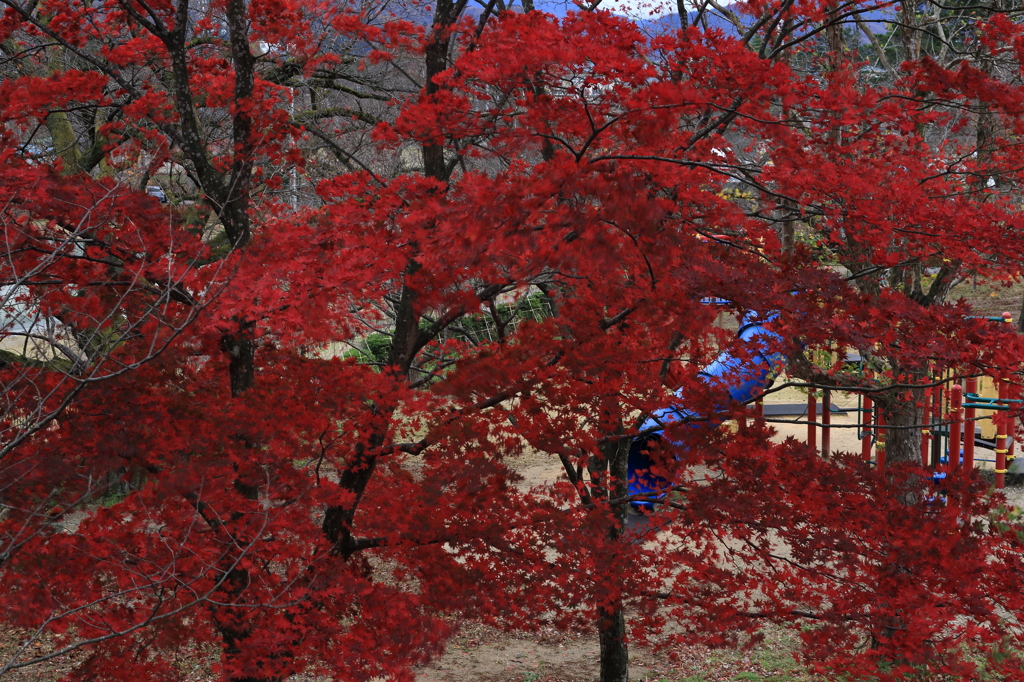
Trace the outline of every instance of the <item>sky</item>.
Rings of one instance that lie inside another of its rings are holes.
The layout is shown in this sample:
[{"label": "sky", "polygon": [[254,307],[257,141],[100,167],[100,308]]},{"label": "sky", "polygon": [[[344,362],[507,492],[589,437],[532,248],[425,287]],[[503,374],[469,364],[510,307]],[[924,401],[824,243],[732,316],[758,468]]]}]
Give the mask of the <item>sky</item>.
[{"label": "sky", "polygon": [[602,6],[613,12],[633,16],[638,14],[642,17],[661,16],[677,12],[676,2],[664,0],[603,0]]},{"label": "sky", "polygon": [[[602,0],[601,8],[636,18],[649,18],[662,16],[675,13],[677,9],[675,0]],[[571,0],[536,0],[537,8],[557,14],[564,14],[565,8],[572,8]],[[720,4],[726,5],[731,4],[734,0],[720,0]]]}]

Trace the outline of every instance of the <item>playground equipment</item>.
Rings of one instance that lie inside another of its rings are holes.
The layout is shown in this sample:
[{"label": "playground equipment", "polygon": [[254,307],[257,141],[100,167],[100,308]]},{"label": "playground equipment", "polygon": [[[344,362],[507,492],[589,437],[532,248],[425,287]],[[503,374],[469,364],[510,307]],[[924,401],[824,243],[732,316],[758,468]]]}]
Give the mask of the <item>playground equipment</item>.
[{"label": "playground equipment", "polygon": [[[781,338],[762,326],[774,319],[774,315],[760,318],[752,312],[741,320],[737,338],[749,351],[749,359],[745,360],[729,352],[721,353],[716,360],[699,372],[699,376],[711,386],[725,388],[732,402],[746,403],[766,390],[785,361],[783,354],[770,352],[770,347]],[[645,450],[649,443],[663,438],[665,427],[673,422],[692,420],[694,424],[707,424],[709,419],[703,419],[693,411],[676,406],[670,406],[654,411],[640,427],[640,435],[632,443],[628,459],[629,491],[631,495],[660,494],[670,486],[672,482],[649,472],[653,463]],[[714,425],[724,421],[721,417],[710,415],[710,422]],[[683,399],[682,388],[674,395]],[[639,502],[637,506],[651,506],[646,502]]]},{"label": "playground equipment", "polygon": [[[1024,475],[1024,458],[1018,463],[1014,455],[1015,417],[1009,413],[1013,406],[1024,403],[1017,395],[1017,387],[1004,379],[978,381],[980,377],[949,374],[929,381],[923,392],[920,448],[922,466],[932,470],[936,481],[961,468],[970,469],[980,462],[994,464],[996,489],[1004,488],[1007,473]],[[726,351],[698,374],[710,386],[724,388],[733,402],[750,403],[766,391],[785,362],[785,357],[770,350],[781,338],[763,326],[773,319],[774,315],[762,318],[750,313],[741,321],[737,337],[746,351],[740,356]],[[699,414],[674,404],[654,411],[640,427],[640,435],[631,443],[628,465],[630,495],[647,498],[633,503],[638,507],[649,507],[672,486],[671,481],[651,473],[652,461],[646,449],[652,442],[665,438],[665,426],[678,421],[689,421],[693,426],[723,423],[724,404],[720,413]],[[866,391],[858,395],[858,408],[852,408],[861,418],[856,424],[843,426],[857,429],[863,460],[882,472],[886,464],[885,434],[886,428],[881,408],[872,399],[873,392]],[[807,436],[807,444],[817,449],[817,428],[821,429],[821,453],[827,458],[831,453],[831,390],[823,389],[820,408],[815,389],[808,392],[806,414]],[[1010,313],[987,319],[1004,323],[1013,322]],[[979,448],[994,451],[994,458],[977,458]],[[758,415],[764,419],[762,404],[758,401]],[[681,389],[675,393],[678,398],[684,398]]]},{"label": "playground equipment", "polygon": [[[1008,412],[1022,401],[1017,397],[1017,387],[1005,380],[996,380],[992,390],[996,395],[983,395],[979,390],[979,376],[948,378],[946,391],[941,384],[926,391],[926,404],[931,403],[932,408],[925,418],[928,441],[922,440],[922,466],[933,469],[940,475],[962,468],[971,469],[980,461],[994,464],[995,485],[998,490],[1004,487],[1007,473],[1024,474],[1024,467],[1015,460],[1015,444],[1016,418]],[[984,438],[987,429],[977,427],[981,419],[992,423],[991,438]],[[976,456],[978,448],[994,451],[994,458],[980,458]],[[979,415],[979,411],[992,414]],[[943,403],[943,392],[947,397]]]},{"label": "playground equipment", "polygon": [[[933,379],[924,391],[921,445],[921,465],[932,470],[935,480],[943,479],[947,474],[961,469],[971,470],[979,463],[993,464],[995,489],[1001,489],[1005,486],[1006,474],[1024,474],[1024,460],[1017,462],[1014,452],[1015,446],[1016,416],[1010,413],[1013,407],[1022,403],[1018,396],[1018,387],[1004,378],[991,379],[974,375],[965,376],[949,373],[945,376]],[[1010,313],[1004,313],[1000,316],[981,318],[989,321],[1009,324],[1013,321]],[[978,450],[993,451],[993,457],[977,457]],[[864,457],[869,460],[869,452],[865,446]]]}]

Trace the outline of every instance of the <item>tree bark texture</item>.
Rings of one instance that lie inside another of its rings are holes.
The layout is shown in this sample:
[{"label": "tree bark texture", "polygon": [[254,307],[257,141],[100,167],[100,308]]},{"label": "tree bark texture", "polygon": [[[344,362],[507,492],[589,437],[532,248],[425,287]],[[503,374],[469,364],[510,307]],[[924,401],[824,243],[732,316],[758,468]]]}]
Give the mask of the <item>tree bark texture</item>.
[{"label": "tree bark texture", "polygon": [[923,396],[920,389],[892,394],[879,394],[878,399],[886,423],[883,435],[886,454],[886,466],[912,466],[920,464],[920,415],[919,402]]},{"label": "tree bark texture", "polygon": [[[600,682],[628,682],[629,676],[628,642],[624,611],[617,584],[611,588],[616,595],[609,606],[602,606],[599,610],[598,630],[600,645]],[[611,439],[601,447],[600,467],[604,478],[601,492],[608,500],[623,500],[628,494],[628,458],[630,446],[630,439]],[[610,506],[611,516],[608,535],[612,541],[627,542],[625,531],[629,505],[625,502],[612,502]],[[613,434],[620,435],[625,432],[620,421]]]},{"label": "tree bark texture", "polygon": [[629,664],[625,617],[624,612],[620,606],[601,615],[598,626],[599,632],[601,665],[600,666],[600,682],[629,682]]}]

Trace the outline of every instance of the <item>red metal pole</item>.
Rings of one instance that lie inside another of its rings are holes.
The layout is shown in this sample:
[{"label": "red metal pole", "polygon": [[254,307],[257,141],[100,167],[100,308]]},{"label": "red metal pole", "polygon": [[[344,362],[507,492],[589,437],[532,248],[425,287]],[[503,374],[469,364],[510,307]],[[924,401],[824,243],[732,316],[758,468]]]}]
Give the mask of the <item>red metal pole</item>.
[{"label": "red metal pole", "polygon": [[962,423],[962,401],[963,389],[958,380],[950,389],[950,427],[948,445],[948,464],[950,472],[956,470],[960,467]]},{"label": "red metal pole", "polygon": [[830,401],[830,390],[825,389],[823,393],[822,414],[822,456],[826,459],[830,457],[830,426],[831,422]]},{"label": "red metal pole", "polygon": [[[1014,460],[1016,419],[1010,411],[1005,413],[1005,418],[1007,438],[1007,470],[1010,464]],[[1018,397],[1018,392],[1015,386],[1011,385],[1007,382],[1008,386],[1007,393],[1009,398],[1014,399]]]},{"label": "red metal pole", "polygon": [[[975,422],[977,411],[974,407],[965,408],[964,457],[963,466],[968,471],[972,470],[974,466],[975,436]],[[978,381],[977,377],[971,377],[966,380],[966,393],[976,395],[978,391]],[[966,398],[971,403],[975,402],[970,398]]]},{"label": "red metal pole", "polygon": [[922,414],[922,422],[924,425],[921,432],[921,449],[922,467],[928,468],[930,464],[930,450],[931,432],[930,428],[931,418],[931,410],[932,390],[927,387],[924,392],[924,396]]},{"label": "red metal pole", "polygon": [[876,404],[875,412],[876,434],[876,472],[883,472],[886,464],[885,439],[885,431],[884,429],[885,421],[881,406]]},{"label": "red metal pole", "polygon": [[[1005,475],[1007,471],[1007,429],[1005,424],[1009,421],[1003,411],[997,411],[993,416],[993,420],[996,424],[997,435],[996,440],[995,488],[999,490],[1003,489],[1005,485]],[[1001,403],[1008,398],[1008,382],[999,380],[998,396]]]},{"label": "red metal pole", "polygon": [[808,400],[807,415],[808,419],[807,434],[807,443],[811,448],[816,449],[816,429],[815,424],[817,417],[816,396],[815,392],[812,388],[808,394]]},{"label": "red metal pole", "polygon": [[862,447],[862,457],[864,461],[870,461],[871,451],[871,432],[873,405],[871,398],[865,395],[863,400]]}]

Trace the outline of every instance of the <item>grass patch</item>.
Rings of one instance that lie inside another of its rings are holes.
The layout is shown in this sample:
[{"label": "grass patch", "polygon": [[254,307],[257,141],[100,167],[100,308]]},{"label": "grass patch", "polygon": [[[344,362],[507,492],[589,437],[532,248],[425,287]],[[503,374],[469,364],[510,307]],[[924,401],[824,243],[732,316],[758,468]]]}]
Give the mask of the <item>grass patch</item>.
[{"label": "grass patch", "polygon": [[793,632],[779,626],[770,626],[761,631],[764,639],[751,648],[714,650],[695,656],[699,663],[689,669],[682,669],[679,677],[666,678],[666,682],[717,682],[724,681],[747,682],[758,682],[770,680],[774,682],[816,682],[822,679],[808,671],[793,657],[799,648],[798,636]]}]

